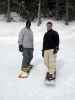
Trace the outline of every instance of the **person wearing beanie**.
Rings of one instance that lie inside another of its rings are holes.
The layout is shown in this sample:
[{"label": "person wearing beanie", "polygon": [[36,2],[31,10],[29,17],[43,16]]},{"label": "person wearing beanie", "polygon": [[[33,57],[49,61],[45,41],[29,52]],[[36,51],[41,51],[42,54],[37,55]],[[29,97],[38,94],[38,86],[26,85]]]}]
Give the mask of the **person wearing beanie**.
[{"label": "person wearing beanie", "polygon": [[33,48],[34,50],[33,43],[33,33],[30,27],[31,25],[31,24],[30,20],[27,20],[26,22],[26,26],[20,31],[18,40],[19,50],[21,53],[22,51],[23,58],[22,62],[21,71],[19,75],[19,77],[25,77],[23,78],[27,77],[27,69],[29,69],[31,60],[32,60],[33,56]]}]

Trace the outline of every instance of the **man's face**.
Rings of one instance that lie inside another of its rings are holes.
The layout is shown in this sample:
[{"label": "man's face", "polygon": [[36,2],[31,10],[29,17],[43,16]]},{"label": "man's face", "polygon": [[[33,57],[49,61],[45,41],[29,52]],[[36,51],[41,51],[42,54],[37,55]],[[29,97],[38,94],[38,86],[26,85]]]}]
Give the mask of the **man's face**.
[{"label": "man's face", "polygon": [[52,24],[47,24],[47,31],[51,30],[52,28]]}]

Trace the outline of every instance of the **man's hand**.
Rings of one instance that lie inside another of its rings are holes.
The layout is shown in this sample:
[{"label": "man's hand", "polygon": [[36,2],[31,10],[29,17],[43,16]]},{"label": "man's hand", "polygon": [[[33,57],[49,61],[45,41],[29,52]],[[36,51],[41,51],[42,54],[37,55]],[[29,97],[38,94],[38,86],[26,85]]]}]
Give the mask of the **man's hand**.
[{"label": "man's hand", "polygon": [[42,57],[44,57],[44,50],[42,50]]},{"label": "man's hand", "polygon": [[23,52],[23,46],[21,45],[19,45],[19,51],[22,52]]},{"label": "man's hand", "polygon": [[56,47],[53,52],[55,55],[58,51],[59,49],[60,48]]}]

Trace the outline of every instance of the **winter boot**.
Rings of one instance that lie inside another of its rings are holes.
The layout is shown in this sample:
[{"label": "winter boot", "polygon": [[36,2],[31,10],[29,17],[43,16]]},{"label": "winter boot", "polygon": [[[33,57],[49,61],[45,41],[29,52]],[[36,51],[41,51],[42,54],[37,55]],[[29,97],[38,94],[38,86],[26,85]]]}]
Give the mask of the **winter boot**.
[{"label": "winter boot", "polygon": [[56,78],[56,72],[55,72],[52,74],[51,75],[48,71],[46,75],[46,80],[51,81],[51,80],[55,80]]},{"label": "winter boot", "polygon": [[28,77],[28,73],[25,71],[20,71],[20,73],[18,77],[21,78],[27,78]]}]

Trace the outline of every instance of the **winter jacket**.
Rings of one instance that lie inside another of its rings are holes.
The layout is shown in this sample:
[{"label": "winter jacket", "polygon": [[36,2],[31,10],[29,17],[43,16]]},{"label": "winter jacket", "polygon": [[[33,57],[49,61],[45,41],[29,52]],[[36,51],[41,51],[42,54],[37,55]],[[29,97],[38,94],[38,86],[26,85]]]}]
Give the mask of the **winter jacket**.
[{"label": "winter jacket", "polygon": [[33,48],[33,33],[31,29],[24,28],[20,31],[19,36],[18,42],[20,44],[18,45],[22,45],[24,49],[25,48]]},{"label": "winter jacket", "polygon": [[45,33],[43,40],[43,51],[46,50],[50,49],[54,49],[59,48],[59,36],[57,32],[52,29],[50,30],[49,31]]}]

